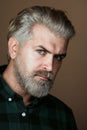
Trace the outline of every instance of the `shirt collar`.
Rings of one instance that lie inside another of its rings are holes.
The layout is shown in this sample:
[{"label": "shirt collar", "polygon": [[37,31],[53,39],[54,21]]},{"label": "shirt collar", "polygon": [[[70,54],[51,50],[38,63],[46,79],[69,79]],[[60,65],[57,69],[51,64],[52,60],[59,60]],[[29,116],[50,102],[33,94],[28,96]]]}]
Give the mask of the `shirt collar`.
[{"label": "shirt collar", "polygon": [[[13,91],[5,81],[2,76],[1,74],[0,77],[0,93],[4,96],[5,100],[12,100],[10,99],[17,101],[22,101],[23,103],[23,101],[22,97]],[[33,101],[31,102],[32,103],[25,107],[30,107],[28,108],[32,107],[30,108],[37,106],[41,100],[43,98],[37,98],[35,97]]]},{"label": "shirt collar", "polygon": [[[5,100],[9,99],[13,98],[12,99],[20,101],[21,99],[23,101],[22,97],[13,91],[9,86],[4,79],[3,80],[2,74],[6,68],[7,66],[8,65],[4,65],[0,67],[0,93],[2,93],[5,99]],[[31,104],[30,104],[26,107],[33,107],[34,105],[34,107],[38,105],[40,103],[38,102],[42,102],[40,101],[45,97],[37,98],[35,97]]]}]

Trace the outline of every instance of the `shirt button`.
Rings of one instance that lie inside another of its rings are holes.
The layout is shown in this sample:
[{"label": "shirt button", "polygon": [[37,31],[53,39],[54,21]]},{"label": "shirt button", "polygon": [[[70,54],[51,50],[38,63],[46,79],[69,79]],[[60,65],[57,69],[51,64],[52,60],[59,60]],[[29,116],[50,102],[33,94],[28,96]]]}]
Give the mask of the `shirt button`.
[{"label": "shirt button", "polygon": [[25,117],[26,115],[26,113],[24,111],[22,114],[22,117]]},{"label": "shirt button", "polygon": [[8,100],[10,103],[12,100],[12,98],[9,97]]}]

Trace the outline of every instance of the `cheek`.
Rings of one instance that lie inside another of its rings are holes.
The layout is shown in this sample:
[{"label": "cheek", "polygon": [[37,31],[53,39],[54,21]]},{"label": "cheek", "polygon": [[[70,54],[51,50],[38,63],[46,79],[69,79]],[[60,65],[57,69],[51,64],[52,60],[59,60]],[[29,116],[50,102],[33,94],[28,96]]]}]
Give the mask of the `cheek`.
[{"label": "cheek", "polygon": [[27,49],[23,51],[22,58],[25,64],[25,69],[26,69],[32,72],[33,71],[39,70],[41,65],[41,60],[33,50],[29,48],[27,48]]},{"label": "cheek", "polygon": [[40,60],[37,59],[34,55],[32,56],[33,55],[28,55],[26,59],[27,70],[28,68],[30,71],[34,71],[40,69]]},{"label": "cheek", "polygon": [[62,64],[63,63],[55,63],[53,66],[53,71],[54,75],[56,75],[60,69]]}]

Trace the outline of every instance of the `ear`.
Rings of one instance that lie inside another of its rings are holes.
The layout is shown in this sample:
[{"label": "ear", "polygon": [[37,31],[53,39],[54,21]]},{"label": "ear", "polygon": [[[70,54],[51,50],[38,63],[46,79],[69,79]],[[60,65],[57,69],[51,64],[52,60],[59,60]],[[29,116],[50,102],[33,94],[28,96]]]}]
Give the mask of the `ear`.
[{"label": "ear", "polygon": [[9,54],[11,58],[11,59],[15,59],[16,55],[17,55],[19,42],[15,39],[17,38],[11,37],[8,42],[8,46]]}]

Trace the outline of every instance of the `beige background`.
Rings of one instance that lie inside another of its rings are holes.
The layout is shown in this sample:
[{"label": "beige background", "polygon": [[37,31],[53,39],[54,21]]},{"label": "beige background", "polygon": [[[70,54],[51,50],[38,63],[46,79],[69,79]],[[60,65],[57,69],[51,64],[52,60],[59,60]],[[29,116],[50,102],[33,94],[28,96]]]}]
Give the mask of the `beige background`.
[{"label": "beige background", "polygon": [[87,87],[86,89],[87,85],[87,53],[86,55],[87,49],[87,0],[0,0],[0,65],[8,63],[7,62],[7,45],[6,38],[8,23],[11,18],[18,12],[22,9],[29,6],[36,5],[46,5],[61,9],[66,10],[68,13],[69,18],[70,18],[75,26],[76,30],[76,36],[70,43],[68,51],[68,55],[64,63],[60,72],[57,77],[54,87],[51,92],[54,95],[58,97],[62,100],[72,108],[75,115],[76,120],[79,130],[87,130]]}]

